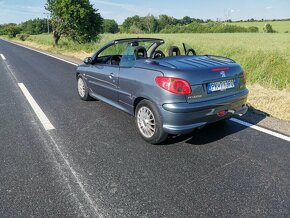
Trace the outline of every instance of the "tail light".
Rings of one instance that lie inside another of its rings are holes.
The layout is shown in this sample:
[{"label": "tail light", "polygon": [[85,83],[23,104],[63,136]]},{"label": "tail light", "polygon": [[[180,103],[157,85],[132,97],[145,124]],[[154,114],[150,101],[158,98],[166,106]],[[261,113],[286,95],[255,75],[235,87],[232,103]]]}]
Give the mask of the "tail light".
[{"label": "tail light", "polygon": [[221,111],[220,111],[216,114],[220,117],[222,117],[226,115],[227,113],[227,111],[225,110]]},{"label": "tail light", "polygon": [[191,90],[190,84],[185,80],[179,78],[165,77],[160,76],[155,78],[156,83],[162,88],[172,93],[178,94],[182,94],[186,95],[191,94],[192,91]]}]

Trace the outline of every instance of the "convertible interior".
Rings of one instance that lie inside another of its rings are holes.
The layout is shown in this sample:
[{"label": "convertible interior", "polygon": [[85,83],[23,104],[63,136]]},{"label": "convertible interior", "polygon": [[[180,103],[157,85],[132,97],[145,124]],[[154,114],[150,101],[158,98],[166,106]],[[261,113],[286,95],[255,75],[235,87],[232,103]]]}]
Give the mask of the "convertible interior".
[{"label": "convertible interior", "polygon": [[[157,59],[175,56],[179,56],[182,55],[181,49],[179,47],[175,46],[171,46],[168,50],[168,54],[166,57],[165,53],[161,50],[167,50],[167,49],[161,49],[159,48],[161,44],[157,45],[156,45],[152,50],[151,45],[147,50],[145,46],[141,45],[138,44],[140,43],[135,43],[134,46],[134,57],[132,54],[131,57],[138,60],[139,59],[145,59],[149,58],[153,59]],[[94,60],[94,64],[103,64],[119,66],[120,63],[123,56],[125,56],[125,55],[121,55],[117,54],[115,55],[111,55],[99,56]],[[184,43],[183,45],[184,51],[184,55],[189,56],[195,56],[196,54],[195,50],[191,48],[187,49],[186,48]],[[126,55],[126,59],[127,58],[129,58],[130,55]]]}]

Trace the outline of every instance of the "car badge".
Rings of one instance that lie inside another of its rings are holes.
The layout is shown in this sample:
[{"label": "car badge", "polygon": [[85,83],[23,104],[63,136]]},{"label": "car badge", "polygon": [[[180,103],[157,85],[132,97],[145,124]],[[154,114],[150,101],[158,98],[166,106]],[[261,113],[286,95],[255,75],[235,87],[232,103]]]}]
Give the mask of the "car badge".
[{"label": "car badge", "polygon": [[220,74],[223,78],[227,76],[226,75],[225,71],[221,71]]}]

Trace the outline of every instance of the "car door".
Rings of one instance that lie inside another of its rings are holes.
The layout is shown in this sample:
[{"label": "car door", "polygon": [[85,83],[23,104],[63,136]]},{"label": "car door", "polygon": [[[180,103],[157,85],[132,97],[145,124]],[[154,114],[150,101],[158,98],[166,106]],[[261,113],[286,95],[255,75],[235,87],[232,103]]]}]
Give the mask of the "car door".
[{"label": "car door", "polygon": [[96,63],[96,64],[90,66],[89,71],[88,69],[87,74],[89,85],[89,86],[95,95],[99,95],[95,97],[101,97],[114,102],[118,102],[118,92],[119,70],[119,66],[116,66],[108,64],[100,64]]}]

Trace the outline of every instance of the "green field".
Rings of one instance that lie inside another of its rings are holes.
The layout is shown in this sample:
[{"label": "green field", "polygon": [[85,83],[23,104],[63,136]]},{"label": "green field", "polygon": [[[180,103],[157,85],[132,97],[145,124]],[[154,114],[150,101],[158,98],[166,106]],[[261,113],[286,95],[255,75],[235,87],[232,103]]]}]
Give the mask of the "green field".
[{"label": "green field", "polygon": [[229,24],[239,25],[237,26],[247,27],[254,26],[258,27],[260,32],[263,32],[263,27],[268,23],[272,25],[273,29],[280,33],[285,33],[287,30],[290,34],[290,21],[265,21],[261,22],[234,22]]}]

